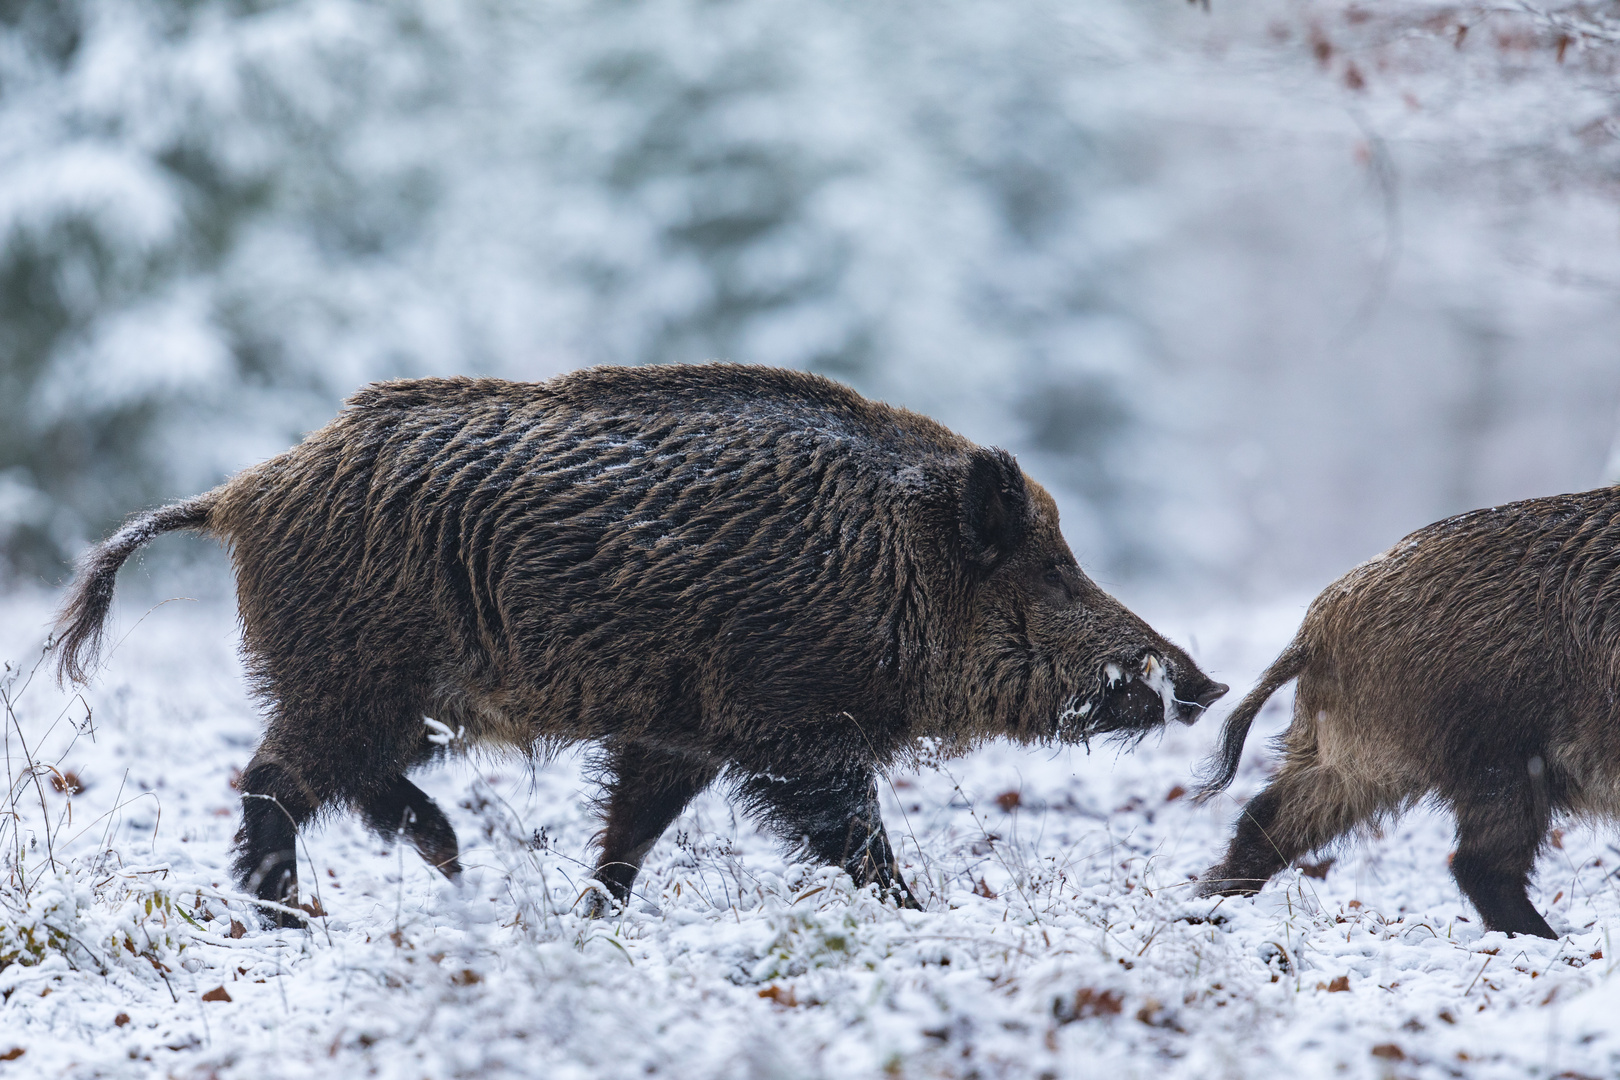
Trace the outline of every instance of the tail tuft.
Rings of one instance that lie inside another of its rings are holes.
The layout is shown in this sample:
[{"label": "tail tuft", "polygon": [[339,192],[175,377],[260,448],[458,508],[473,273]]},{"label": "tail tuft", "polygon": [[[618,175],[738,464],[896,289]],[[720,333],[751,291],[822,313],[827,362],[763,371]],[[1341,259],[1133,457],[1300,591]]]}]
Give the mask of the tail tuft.
[{"label": "tail tuft", "polygon": [[217,494],[212,492],[132,517],[115,534],[86,553],[79,563],[71,591],[61,610],[55,626],[58,682],[83,684],[96,665],[103,640],[105,622],[111,603],[117,571],[131,554],[159,534],[170,531],[207,528],[209,513],[217,501]]},{"label": "tail tuft", "polygon": [[1260,681],[1225,720],[1220,748],[1207,765],[1210,771],[1194,796],[1196,802],[1204,803],[1230,785],[1236,774],[1250,727],[1267,700],[1280,688],[1303,670],[1307,657],[1307,651],[1302,635],[1297,637],[1263,674]]}]

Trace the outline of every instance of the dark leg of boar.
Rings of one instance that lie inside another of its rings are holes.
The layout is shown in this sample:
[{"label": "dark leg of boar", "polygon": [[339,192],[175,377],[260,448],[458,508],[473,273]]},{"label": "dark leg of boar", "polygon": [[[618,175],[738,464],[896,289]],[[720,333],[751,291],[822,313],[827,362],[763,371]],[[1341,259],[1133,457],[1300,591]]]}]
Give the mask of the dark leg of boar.
[{"label": "dark leg of boar", "polygon": [[1364,781],[1349,781],[1324,766],[1289,761],[1268,787],[1245,805],[1224,859],[1205,873],[1199,895],[1239,895],[1257,892],[1273,875],[1306,854],[1329,843],[1358,826],[1402,805],[1404,793],[1376,787]]},{"label": "dark leg of boar", "polygon": [[1199,895],[1241,895],[1256,892],[1276,873],[1302,852],[1288,849],[1299,847],[1296,839],[1293,843],[1278,827],[1278,815],[1284,799],[1274,790],[1275,785],[1257,795],[1244,806],[1234,835],[1222,861],[1206,871],[1199,889]]},{"label": "dark leg of boar", "polygon": [[[616,902],[626,903],[646,853],[691,800],[713,781],[719,769],[711,763],[687,756],[676,755],[637,743],[615,749],[608,759],[606,823],[601,835],[602,849],[595,872],[596,879],[608,888]],[[588,901],[587,913],[597,918],[607,913],[607,900],[597,891]]]},{"label": "dark leg of boar", "polygon": [[453,881],[461,875],[458,841],[452,826],[442,811],[428,795],[402,775],[397,775],[361,800],[360,809],[366,826],[386,839],[395,840],[401,837],[410,840],[425,861]]},{"label": "dark leg of boar", "polygon": [[1478,911],[1487,930],[1552,938],[1558,937],[1527,897],[1528,879],[1551,820],[1544,801],[1535,798],[1530,783],[1523,782],[1506,791],[1493,792],[1490,798],[1475,798],[1456,804],[1458,848],[1452,862],[1452,873],[1461,889]]},{"label": "dark leg of boar", "polygon": [[904,907],[922,909],[902,879],[881,819],[875,774],[869,767],[858,772],[788,778],[756,775],[741,782],[739,793],[773,829],[786,838],[803,842],[808,854],[823,863],[844,868],[858,886],[874,883]]},{"label": "dark leg of boar", "polygon": [[[243,797],[243,819],[235,841],[234,874],[245,890],[260,899],[294,908],[298,903],[296,852],[296,830],[318,809],[315,795],[292,770],[261,749],[244,773],[240,784]],[[263,917],[272,926],[301,925],[298,917],[270,910]]]},{"label": "dark leg of boar", "polygon": [[[412,708],[406,699],[356,691],[343,699],[316,698],[285,707],[292,693],[280,691],[283,708],[271,717],[263,743],[242,778],[243,822],[236,839],[235,873],[243,889],[263,900],[294,907],[299,903],[295,831],[325,807],[338,804],[357,807],[366,825],[386,840],[409,839],[427,861],[453,880],[460,870],[457,840],[449,821],[433,800],[403,776],[406,769],[426,761],[437,748],[426,739],[419,708]],[[298,917],[280,912],[266,912],[267,922],[282,926],[298,924]],[[377,718],[411,718],[405,723],[391,723]]]}]

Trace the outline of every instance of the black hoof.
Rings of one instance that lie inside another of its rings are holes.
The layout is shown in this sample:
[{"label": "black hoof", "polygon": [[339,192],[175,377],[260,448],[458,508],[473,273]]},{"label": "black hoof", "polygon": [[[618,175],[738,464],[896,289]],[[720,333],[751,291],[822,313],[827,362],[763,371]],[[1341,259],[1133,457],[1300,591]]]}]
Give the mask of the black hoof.
[{"label": "black hoof", "polygon": [[301,913],[294,913],[271,909],[263,909],[260,916],[261,920],[267,929],[308,929],[309,921],[308,916]]},{"label": "black hoof", "polygon": [[307,919],[302,913],[280,910],[280,908],[297,909],[299,905],[299,894],[294,853],[289,849],[270,853],[261,858],[252,872],[246,875],[242,883],[245,891],[254,895],[258,900],[277,905],[277,908],[266,907],[258,909],[258,916],[262,924],[270,928],[300,927],[307,925]]},{"label": "black hoof", "polygon": [[1523,935],[1555,940],[1560,937],[1539,913],[1532,911],[1515,919],[1484,919],[1484,928],[1487,932],[1494,931],[1504,932],[1510,935]]},{"label": "black hoof", "polygon": [[1253,896],[1259,892],[1268,879],[1261,879],[1226,876],[1224,872],[1217,868],[1209,871],[1193,893],[1196,898],[1207,898],[1231,896]]},{"label": "black hoof", "polygon": [[621,905],[617,902],[605,891],[599,887],[591,886],[583,897],[585,905],[583,913],[589,919],[599,919],[611,917],[616,911],[621,909]]}]

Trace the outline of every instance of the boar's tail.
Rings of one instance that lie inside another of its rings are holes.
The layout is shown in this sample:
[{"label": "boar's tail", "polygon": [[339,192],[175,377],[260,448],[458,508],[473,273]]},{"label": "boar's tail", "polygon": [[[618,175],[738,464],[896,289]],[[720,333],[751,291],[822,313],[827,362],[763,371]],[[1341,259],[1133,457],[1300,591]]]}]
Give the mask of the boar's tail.
[{"label": "boar's tail", "polygon": [[207,528],[210,513],[220,497],[217,490],[132,517],[113,535],[87,552],[80,560],[73,585],[56,621],[57,678],[59,683],[84,683],[96,663],[103,639],[104,625],[111,603],[117,571],[130,555],[160,533],[178,530],[198,530]]},{"label": "boar's tail", "polygon": [[1302,635],[1295,639],[1263,674],[1260,681],[1225,720],[1220,748],[1210,761],[1211,773],[1197,791],[1195,798],[1201,803],[1228,787],[1234,778],[1240,762],[1246,738],[1255,718],[1268,699],[1281,687],[1300,673],[1304,667],[1308,652]]}]

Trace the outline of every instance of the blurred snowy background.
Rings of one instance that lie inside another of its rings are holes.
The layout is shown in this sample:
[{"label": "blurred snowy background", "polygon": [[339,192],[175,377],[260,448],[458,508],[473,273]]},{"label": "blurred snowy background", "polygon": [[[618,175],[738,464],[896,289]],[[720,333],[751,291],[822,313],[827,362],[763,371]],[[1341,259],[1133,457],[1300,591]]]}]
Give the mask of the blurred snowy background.
[{"label": "blurred snowy background", "polygon": [[1070,541],[1099,579],[1128,595],[1216,603],[1311,591],[1415,526],[1474,505],[1591,486],[1620,471],[1620,4],[1285,0],[1024,0],[866,4],[770,0],[3,0],[0,19],[0,577],[14,585],[62,581],[70,556],[131,510],[202,489],[321,425],[355,386],[377,377],[462,372],[535,379],[584,364],[728,360],[816,369],[1011,450],[1061,497]]},{"label": "blurred snowy background", "polygon": [[[1067,534],[1087,568],[1234,687],[1245,687],[1295,629],[1304,597],[1413,528],[1457,510],[1620,478],[1620,1],[1004,0],[0,0],[0,662],[10,800],[0,811],[0,1060],[42,1076],[810,1076],[1491,1078],[1620,1075],[1619,884],[1612,830],[1573,827],[1546,852],[1532,897],[1566,936],[1556,944],[1482,934],[1446,872],[1451,823],[1424,811],[1213,916],[1185,888],[1221,847],[1233,808],[1266,777],[1259,732],[1230,797],[1200,809],[1183,796],[1215,727],[1179,728],[1131,753],[1035,753],[996,744],[940,769],[887,777],[885,816],[928,913],[897,912],[785,863],[772,842],[710,792],[653,848],[642,906],[610,924],[571,913],[596,821],[578,756],[532,765],[476,759],[416,775],[457,822],[472,885],[460,892],[342,818],[300,842],[315,900],[333,910],[311,934],[248,931],[225,874],[236,793],[260,721],[234,659],[229,602],[150,608],[154,587],[224,601],[226,564],[211,544],[168,537],[121,585],[120,654],[80,697],[30,676],[68,560],[132,510],[197,491],[290,445],[372,378],[462,372],[538,379],[585,364],[725,360],[815,369],[1010,450],[1061,499]],[[1281,694],[1260,729],[1273,734],[1287,712]]]}]

